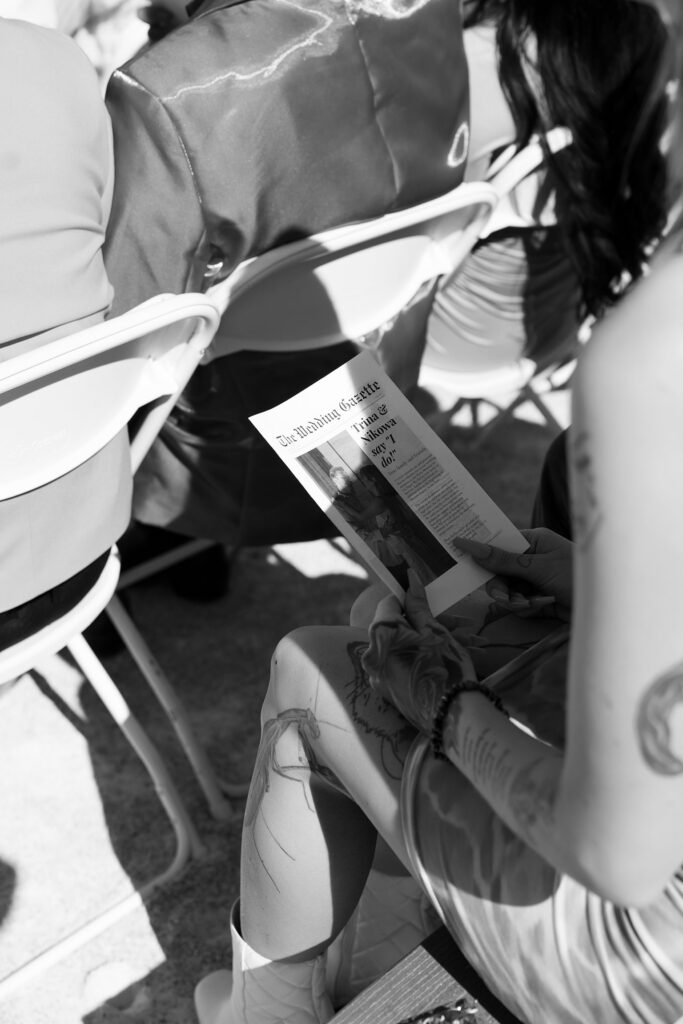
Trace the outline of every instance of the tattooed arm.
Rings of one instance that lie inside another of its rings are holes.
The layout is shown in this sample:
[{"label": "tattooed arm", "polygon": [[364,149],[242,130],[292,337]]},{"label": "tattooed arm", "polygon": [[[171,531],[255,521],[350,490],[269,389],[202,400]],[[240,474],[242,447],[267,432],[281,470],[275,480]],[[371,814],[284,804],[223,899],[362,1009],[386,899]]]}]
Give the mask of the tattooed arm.
[{"label": "tattooed arm", "polygon": [[575,382],[570,466],[575,556],[575,601],[570,665],[567,762],[563,779],[563,813],[572,813],[592,871],[611,880],[625,896],[633,892],[632,901],[653,896],[683,861],[683,637],[681,589],[683,569],[683,256],[663,250],[649,275],[607,316],[584,351]]},{"label": "tattooed arm", "polygon": [[549,862],[618,904],[645,905],[653,899],[683,862],[683,394],[683,254],[661,264],[601,323],[583,354],[574,384],[572,479],[574,531],[574,604],[569,675],[566,749],[563,754],[522,733],[479,694],[465,692],[455,700],[446,721],[445,745],[450,758],[469,778],[505,822]]}]

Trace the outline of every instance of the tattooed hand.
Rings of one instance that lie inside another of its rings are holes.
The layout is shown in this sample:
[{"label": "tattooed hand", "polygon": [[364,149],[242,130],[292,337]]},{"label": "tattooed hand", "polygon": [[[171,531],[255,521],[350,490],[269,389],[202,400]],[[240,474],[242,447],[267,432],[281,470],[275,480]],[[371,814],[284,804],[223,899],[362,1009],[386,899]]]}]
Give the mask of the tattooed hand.
[{"label": "tattooed hand", "polygon": [[[503,596],[517,614],[524,614],[522,606],[528,606],[527,614],[550,614],[547,598],[553,598],[552,613],[567,622],[571,616],[573,543],[545,527],[521,531],[531,546],[523,553],[513,553],[494,546],[463,538],[455,538],[456,546],[474,558],[477,563],[499,576],[514,578],[516,591],[509,591]],[[496,588],[496,581],[492,581],[492,587]]]},{"label": "tattooed hand", "polygon": [[369,631],[369,644],[362,658],[363,667],[371,686],[398,709],[404,717],[423,733],[429,734],[440,698],[451,683],[457,679],[475,679],[476,675],[468,652],[433,615],[429,609],[424,589],[412,569],[404,608],[393,595],[380,601]]}]

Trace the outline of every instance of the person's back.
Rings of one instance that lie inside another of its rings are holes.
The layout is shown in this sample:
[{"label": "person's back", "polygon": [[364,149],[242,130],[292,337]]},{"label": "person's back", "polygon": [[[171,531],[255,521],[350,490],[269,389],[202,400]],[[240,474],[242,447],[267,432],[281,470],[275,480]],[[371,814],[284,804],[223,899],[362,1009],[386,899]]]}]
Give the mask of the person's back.
[{"label": "person's back", "polygon": [[[587,315],[596,316],[618,296],[623,276],[639,277],[649,244],[659,237],[665,220],[662,156],[658,144],[665,118],[665,100],[645,103],[649,78],[656,71],[666,39],[655,12],[631,0],[612,0],[608,3],[551,5],[537,0],[468,0],[465,37],[469,64],[473,129],[468,175],[483,176],[490,158],[508,141],[524,145],[532,135],[560,125],[572,130],[573,145],[546,162],[537,202],[533,188],[514,205],[496,210],[496,221],[501,227],[475,248],[458,278],[436,297],[428,332],[437,366],[450,357],[455,368],[471,348],[484,345],[499,352],[502,363],[526,356],[542,366],[577,354],[580,323]],[[556,202],[546,201],[554,189]]]},{"label": "person's back", "polygon": [[[113,294],[104,269],[102,249],[113,184],[111,131],[93,68],[74,42],[61,34],[22,21],[0,18],[0,259],[0,361],[104,319]],[[47,487],[0,502],[0,613],[15,608],[65,581],[98,558],[124,530],[130,514],[130,469],[127,437],[123,433],[97,455]]]},{"label": "person's back", "polygon": [[2,47],[0,106],[3,158],[0,168],[0,279],[3,295],[0,325],[0,360],[17,351],[5,349],[8,343],[93,317],[103,319],[113,293],[103,269],[102,247],[113,185],[110,131],[90,63],[73,42],[57,33],[19,20],[0,19]]},{"label": "person's back", "polygon": [[[112,76],[107,95],[115,133],[117,183],[106,262],[116,290],[115,312],[159,291],[203,288],[208,267],[218,263],[224,276],[243,258],[341,222],[378,215],[446,191],[462,181],[467,145],[467,84],[458,0],[396,3],[303,2],[294,6],[275,0],[208,0],[195,11],[189,24],[177,29]],[[298,539],[291,531],[326,523],[282,467],[251,430],[246,416],[282,401],[354,354],[349,345],[313,353],[239,354],[220,359],[196,373],[180,407],[136,480],[136,517],[149,524],[232,543],[245,520],[263,541]],[[278,508],[273,508],[272,493],[280,495]]]}]

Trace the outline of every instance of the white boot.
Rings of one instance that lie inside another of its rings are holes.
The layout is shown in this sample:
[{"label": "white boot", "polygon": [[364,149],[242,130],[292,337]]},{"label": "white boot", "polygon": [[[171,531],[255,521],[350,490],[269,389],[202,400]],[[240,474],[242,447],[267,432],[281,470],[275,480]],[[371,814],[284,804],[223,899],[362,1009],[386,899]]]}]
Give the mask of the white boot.
[{"label": "white boot", "polygon": [[195,1007],[200,1024],[272,1024],[277,1021],[286,1024],[326,1024],[333,1014],[332,1006],[325,990],[325,954],[312,960],[300,963],[283,963],[266,959],[246,944],[239,931],[239,904],[235,903],[231,911],[232,971],[222,970],[209,975],[198,984],[195,990]]},{"label": "white boot", "polygon": [[334,1006],[337,1010],[385,973],[436,929],[440,923],[438,916],[415,880],[407,875],[388,875],[373,869],[370,873],[356,910],[343,930],[327,951],[327,988]]}]

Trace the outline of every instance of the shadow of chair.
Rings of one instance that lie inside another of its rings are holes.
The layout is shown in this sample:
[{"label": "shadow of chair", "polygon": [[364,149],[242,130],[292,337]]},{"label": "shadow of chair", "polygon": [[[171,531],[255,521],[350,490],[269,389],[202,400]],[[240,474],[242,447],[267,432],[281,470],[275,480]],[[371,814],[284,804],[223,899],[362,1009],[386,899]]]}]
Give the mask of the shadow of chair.
[{"label": "shadow of chair", "polygon": [[[432,394],[440,409],[427,418],[436,431],[442,433],[464,407],[469,410],[474,431],[471,447],[477,446],[511,417],[519,406],[531,401],[549,427],[558,432],[566,425],[559,422],[546,400],[549,392],[569,387],[579,346],[578,327],[546,360],[522,355],[517,344],[504,340],[494,342],[483,336],[476,345],[463,336],[460,329],[462,318],[467,319],[467,311],[460,308],[457,294],[451,288],[463,265],[439,282],[427,328],[427,339],[420,370],[419,388]],[[543,169],[547,150],[555,154],[571,144],[571,133],[566,128],[555,128],[548,132],[543,143],[537,138],[517,153],[513,145],[503,152],[490,168],[489,179],[501,199],[510,195],[512,203],[500,203],[479,238],[483,240],[502,230],[529,225],[528,214],[520,214],[519,205],[533,208],[539,185],[537,173]],[[482,405],[490,406],[494,413],[485,425],[480,422],[479,413]],[[485,330],[483,318],[477,325],[481,334]],[[527,193],[520,203],[517,190]]]},{"label": "shadow of chair", "polygon": [[[210,300],[200,294],[158,296],[123,315],[4,361],[0,366],[0,425],[7,442],[0,453],[0,500],[42,488],[87,460],[131,424],[131,469],[135,471],[209,344],[218,324],[218,312]],[[161,756],[130,709],[121,692],[81,634],[106,606],[125,634],[134,658],[143,642],[115,596],[120,568],[118,552],[114,545],[93,585],[74,607],[34,633],[0,651],[0,684],[9,682],[34,669],[47,657],[66,647],[149,773],[175,835],[175,852],[166,869],[1,981],[0,994],[4,997],[38,971],[59,960],[139,905],[152,890],[176,877],[191,857],[202,853],[201,841]],[[55,524],[54,544],[59,545],[60,530],[69,530],[69,523]],[[155,693],[169,689],[163,679],[156,681]]]}]

